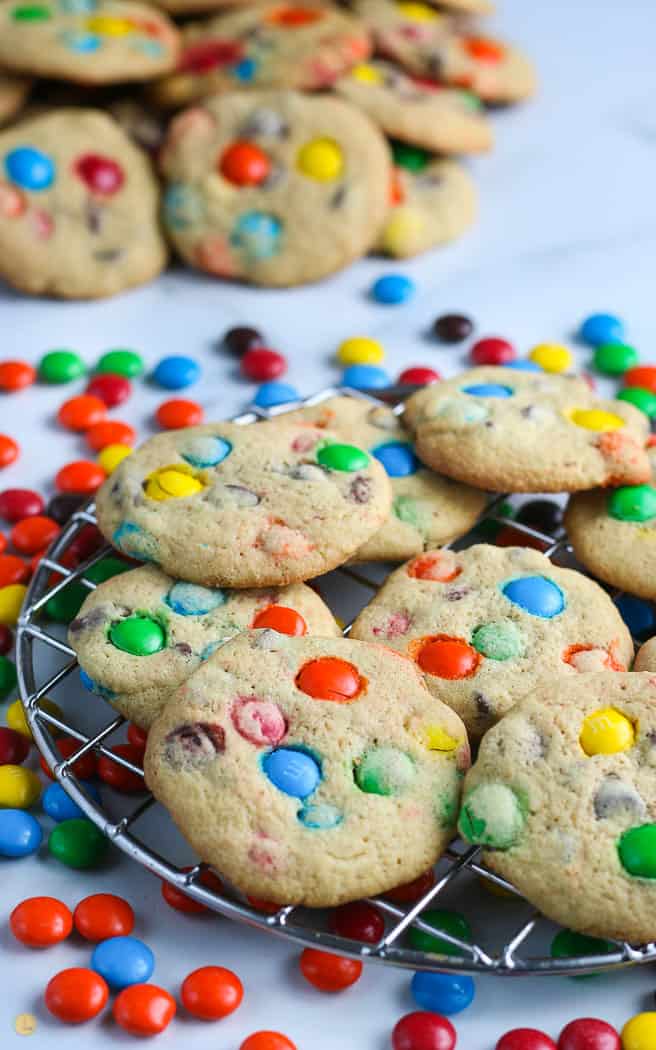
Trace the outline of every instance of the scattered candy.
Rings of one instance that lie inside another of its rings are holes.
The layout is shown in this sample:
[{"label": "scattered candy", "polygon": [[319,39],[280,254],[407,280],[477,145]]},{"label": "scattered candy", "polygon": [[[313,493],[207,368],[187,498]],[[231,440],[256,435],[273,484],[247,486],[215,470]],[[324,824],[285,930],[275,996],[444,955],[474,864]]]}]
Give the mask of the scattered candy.
[{"label": "scattered candy", "polygon": [[106,352],[100,359],[96,367],[96,373],[116,375],[129,379],[138,377],[145,371],[145,365],[143,359],[138,353],[125,349],[117,349]]},{"label": "scattered candy", "polygon": [[166,1029],[176,1013],[176,1003],[172,996],[162,988],[149,984],[135,984],[123,989],[116,998],[113,1007],[113,1015],[116,1022],[129,1033],[136,1036],[148,1036],[158,1034]]},{"label": "scattered candy", "polygon": [[122,375],[110,373],[101,373],[93,377],[87,386],[86,393],[101,399],[108,408],[116,407],[128,399],[132,389],[129,379]]},{"label": "scattered candy", "polygon": [[69,463],[59,470],[55,477],[55,486],[59,492],[92,493],[96,491],[106,478],[105,472],[101,466],[91,461],[81,460]]},{"label": "scattered candy", "polygon": [[155,961],[153,953],[145,943],[131,936],[122,935],[110,937],[100,942],[93,951],[90,964],[92,969],[101,975],[113,991],[119,991],[127,987],[147,982],[154,970]]},{"label": "scattered candy", "polygon": [[252,1034],[245,1039],[240,1045],[239,1050],[297,1050],[296,1045],[292,1041],[282,1034],[274,1031],[263,1030]]},{"label": "scattered candy", "polygon": [[30,947],[45,948],[61,942],[69,936],[73,927],[73,917],[68,907],[56,898],[45,896],[26,898],[11,911],[9,923],[12,934],[20,942]]},{"label": "scattered candy", "polygon": [[411,986],[411,994],[420,1008],[449,1016],[460,1012],[470,1005],[475,995],[475,988],[473,979],[466,975],[447,973],[417,972],[412,979]]},{"label": "scattered candy", "polygon": [[468,338],[472,333],[474,329],[474,325],[470,318],[464,315],[456,314],[446,314],[437,318],[433,325],[433,334],[442,342],[453,344],[461,342]]},{"label": "scattered candy", "polygon": [[6,727],[0,727],[0,766],[5,765],[20,765],[25,759],[29,753],[30,749],[30,741],[22,734],[13,729]]},{"label": "scattered candy", "polygon": [[83,869],[90,868],[98,864],[103,859],[108,847],[108,841],[90,820],[82,819],[72,819],[60,823],[51,831],[48,841],[48,849],[53,856],[67,866],[76,869]]},{"label": "scattered candy", "polygon": [[535,363],[544,371],[550,373],[560,373],[565,372],[572,367],[573,359],[571,351],[565,346],[558,344],[539,344],[532,349],[529,354],[530,361]]},{"label": "scattered candy", "polygon": [[4,624],[11,627],[17,623],[22,605],[27,589],[23,584],[12,584],[0,588],[0,624]]},{"label": "scattered candy", "polygon": [[636,365],[639,360],[637,350],[627,344],[620,342],[604,342],[596,347],[593,360],[595,368],[600,372],[607,375],[620,375]]},{"label": "scattered candy", "polygon": [[90,426],[85,435],[86,442],[92,450],[99,452],[112,445],[133,446],[136,440],[136,433],[133,427],[123,422],[116,420],[105,420]]},{"label": "scattered candy", "polygon": [[332,913],[330,925],[333,932],[341,936],[366,943],[376,943],[383,937],[385,930],[385,921],[383,915],[376,906],[365,901],[357,901],[340,906]]},{"label": "scattered candy", "polygon": [[33,366],[26,362],[13,360],[0,361],[0,390],[9,393],[13,393],[23,389],[32,384],[36,379],[37,373]]},{"label": "scattered candy", "polygon": [[[169,906],[185,914],[199,914],[209,912],[207,906],[181,891],[178,887],[171,883],[163,881],[161,885],[162,896]],[[206,887],[216,893],[224,893],[224,888],[220,879],[211,871],[206,869],[201,873],[199,881]],[[191,871],[192,867],[185,867],[182,871]]]},{"label": "scattered candy", "polygon": [[[569,1023],[560,1034],[557,1045],[558,1050],[622,1050],[622,1044],[618,1033],[612,1026],[602,1020],[591,1018],[579,1018]],[[655,1022],[651,1035],[656,1034],[656,1015],[654,1015]],[[644,1044],[645,1049],[648,1044]]]},{"label": "scattered candy", "polygon": [[42,497],[35,491],[28,489],[15,489],[6,489],[0,492],[0,517],[9,522],[14,523],[24,518],[42,514],[45,505]]},{"label": "scattered candy", "polygon": [[496,1045],[495,1050],[557,1050],[556,1045],[550,1037],[539,1030],[526,1028],[512,1029],[503,1035]]},{"label": "scattered candy", "polygon": [[[398,1021],[392,1033],[392,1050],[454,1050],[457,1039],[456,1031],[448,1019],[435,1013],[420,1011],[405,1015]],[[524,1050],[530,1050],[527,1046]]]},{"label": "scattered candy", "polygon": [[626,371],[623,377],[625,385],[629,387],[637,387],[648,390],[653,393],[656,393],[656,366],[652,365],[644,365],[631,368]]},{"label": "scattered candy", "polygon": [[15,664],[4,656],[0,656],[0,699],[4,699],[16,686],[17,680],[17,674]]},{"label": "scattered candy", "polygon": [[110,444],[103,448],[98,457],[98,464],[102,468],[106,475],[110,475],[123,460],[132,453],[132,449],[129,445],[117,443],[119,444]]},{"label": "scattered candy", "polygon": [[[5,655],[10,652],[13,646],[13,637],[12,633],[6,625],[0,623],[0,654]],[[0,578],[2,574],[2,570],[0,567]],[[3,556],[0,555],[0,564]],[[2,586],[1,581],[0,586]]]},{"label": "scattered candy", "polygon": [[409,903],[417,901],[425,895],[431,889],[435,882],[435,876],[433,870],[429,869],[427,872],[408,883],[403,884],[385,893],[385,897],[389,900],[398,903]]},{"label": "scattered candy", "polygon": [[11,541],[15,549],[22,554],[33,554],[49,546],[59,534],[60,529],[58,523],[46,516],[37,515],[19,520],[13,527],[10,534]]},{"label": "scattered candy", "polygon": [[471,347],[470,356],[472,363],[477,366],[490,365],[502,366],[514,360],[516,356],[516,351],[513,345],[505,339],[497,337],[487,337],[478,341]]},{"label": "scattered candy", "polygon": [[624,337],[624,324],[621,319],[611,314],[600,313],[591,315],[582,322],[579,331],[579,338],[590,345],[597,346],[605,343],[622,341]]},{"label": "scattered candy", "polygon": [[242,374],[253,381],[260,382],[276,379],[285,373],[287,369],[287,360],[275,350],[259,347],[250,349],[243,354],[240,365]]},{"label": "scattered candy", "polygon": [[38,850],[42,842],[43,834],[39,822],[29,813],[20,809],[0,809],[0,857],[13,858],[20,858],[30,855]]},{"label": "scattered candy", "polygon": [[656,1012],[643,1012],[632,1017],[624,1026],[621,1033],[621,1042],[622,1050],[651,1050],[656,1044]]},{"label": "scattered candy", "polygon": [[50,980],[45,990],[45,1004],[50,1013],[63,1022],[77,1024],[90,1020],[99,1014],[108,1001],[109,989],[103,978],[89,969],[76,967],[61,971]]},{"label": "scattered candy", "polygon": [[264,339],[261,333],[257,329],[247,326],[238,326],[227,330],[223,337],[223,348],[235,356],[241,357],[250,350],[264,346]]},{"label": "scattered candy", "polygon": [[[61,525],[69,521],[72,516],[86,501],[84,495],[73,493],[66,493],[53,496],[48,503],[46,510],[46,515]],[[35,512],[41,514],[41,510]],[[19,517],[28,516],[24,514]]]},{"label": "scattered candy", "polygon": [[364,390],[381,389],[390,385],[390,378],[384,370],[374,365],[364,364],[355,364],[346,368],[342,374],[341,385],[355,389]]},{"label": "scattered candy", "polygon": [[[82,819],[85,815],[83,811],[66,792],[60,783],[54,782],[47,787],[42,796],[41,803],[44,812],[57,823],[74,819]],[[92,782],[82,780],[81,784],[86,794],[90,797],[99,805],[101,800],[98,790]]]},{"label": "scattered candy", "polygon": [[270,408],[282,404],[299,400],[300,395],[295,387],[285,383],[274,381],[270,381],[260,386],[253,401],[255,405],[261,408]]},{"label": "scattered candy", "polygon": [[[456,912],[440,909],[430,909],[421,913],[421,919],[436,930],[445,932],[465,942],[470,942],[472,938],[471,928],[465,916]],[[409,941],[412,948],[418,951],[457,956],[462,955],[461,949],[438,936],[432,935],[414,926],[409,930]]]},{"label": "scattered candy", "polygon": [[83,432],[106,418],[107,412],[107,407],[104,401],[92,394],[84,394],[70,399],[64,402],[58,411],[57,418],[60,424],[70,430],[77,432]]},{"label": "scattered candy", "polygon": [[[74,775],[79,779],[86,780],[93,778],[96,774],[97,760],[94,751],[87,751],[69,767]],[[73,738],[63,737],[57,741],[57,749],[62,759],[68,759],[83,746],[81,742]],[[44,756],[40,757],[40,765],[45,775],[51,779],[55,779]]]},{"label": "scattered candy", "polygon": [[122,898],[111,894],[99,893],[87,897],[78,903],[73,914],[73,922],[78,933],[88,941],[99,942],[109,938],[126,937],[130,934],[134,926],[134,912],[129,903]]},{"label": "scattered candy", "polygon": [[[138,774],[114,761],[105,755],[100,755],[98,762],[97,773],[100,779],[116,790],[122,793],[133,793],[145,790],[143,778]],[[136,766],[140,767],[143,760],[143,752],[137,747],[129,743],[116,745],[111,748],[112,752]]]},{"label": "scattered candy", "polygon": [[301,955],[299,964],[301,972],[307,981],[320,991],[327,992],[337,992],[345,989],[355,983],[361,977],[363,965],[360,961],[310,948],[305,948]]},{"label": "scattered candy", "polygon": [[243,986],[237,975],[228,969],[216,966],[205,966],[190,973],[182,983],[180,996],[183,1005],[192,1016],[209,1021],[218,1020],[231,1014],[239,1007],[243,998]]},{"label": "scattered candy", "polygon": [[656,393],[645,388],[634,386],[628,386],[616,395],[618,399],[632,404],[641,411],[645,413],[650,419],[656,418]]},{"label": "scattered candy", "polygon": [[[609,954],[615,951],[616,947],[612,942],[584,935],[568,929],[560,929],[551,943],[550,952],[553,959]],[[595,975],[580,975],[582,977],[593,976]]]},{"label": "scattered candy", "polygon": [[344,365],[371,364],[378,364],[385,358],[385,352],[381,343],[374,339],[362,336],[355,336],[344,340],[337,349],[337,360]]},{"label": "scattered candy", "polygon": [[12,464],[18,458],[19,452],[19,446],[9,435],[0,434],[0,469],[4,468]]},{"label": "scattered candy", "polygon": [[41,783],[37,775],[31,770],[20,765],[7,764],[0,766],[0,807],[12,809],[28,809],[36,803],[41,793]]},{"label": "scattered candy", "polygon": [[38,370],[39,378],[44,382],[52,384],[65,384],[81,377],[86,373],[86,366],[78,354],[69,350],[55,350],[44,355],[39,363]]},{"label": "scattered candy", "polygon": [[[32,734],[27,722],[21,700],[17,699],[7,708],[6,719],[8,726],[31,740]],[[44,698],[39,701],[39,708],[58,718],[63,718],[63,713],[57,704],[47,698]]]},{"label": "scattered candy", "polygon": [[377,302],[387,305],[397,305],[408,301],[415,294],[416,286],[411,279],[401,274],[389,274],[377,279],[371,287],[371,296]]},{"label": "scattered candy", "polygon": [[165,429],[178,429],[198,425],[202,423],[204,415],[204,409],[195,401],[183,399],[171,399],[160,404],[156,412],[156,420],[159,426]]},{"label": "scattered candy", "polygon": [[516,515],[517,521],[548,536],[553,536],[562,525],[563,513],[562,507],[553,500],[543,499],[529,500],[521,506]]},{"label": "scattered candy", "polygon": [[178,355],[162,358],[155,368],[152,377],[154,382],[165,389],[174,390],[182,389],[191,385],[200,379],[201,369],[197,361],[190,357]]},{"label": "scattered candy", "polygon": [[415,385],[425,385],[441,380],[441,375],[432,368],[421,366],[413,366],[402,371],[399,376],[397,382],[402,385],[406,384]]}]

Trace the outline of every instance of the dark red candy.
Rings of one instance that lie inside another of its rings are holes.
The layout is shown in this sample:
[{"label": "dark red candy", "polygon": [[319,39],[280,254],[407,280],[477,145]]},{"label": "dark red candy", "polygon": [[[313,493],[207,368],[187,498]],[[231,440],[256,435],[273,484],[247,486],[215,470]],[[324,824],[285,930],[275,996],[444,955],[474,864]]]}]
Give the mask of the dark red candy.
[{"label": "dark red candy", "polygon": [[516,356],[516,352],[512,344],[506,340],[498,337],[489,337],[480,340],[473,345],[470,352],[470,357],[473,364],[478,365],[503,365],[513,361]]},{"label": "dark red candy", "polygon": [[552,536],[562,524],[563,516],[563,508],[553,500],[545,499],[537,499],[529,501],[522,505],[516,515],[516,520],[529,527]]},{"label": "dark red candy", "polygon": [[426,385],[441,379],[441,375],[432,368],[420,366],[413,366],[402,371],[398,378],[398,384]]},{"label": "dark red candy", "polygon": [[[89,751],[77,759],[70,768],[75,776],[82,780],[89,780],[95,776],[97,767],[97,758],[95,752]],[[57,741],[57,747],[61,760],[68,759],[83,746],[79,740],[64,736]],[[45,758],[41,756],[39,761],[42,770],[49,779],[54,779],[54,775]]]},{"label": "dark red candy", "polygon": [[127,738],[129,743],[140,750],[145,751],[148,735],[147,730],[145,730],[133,723],[129,723],[127,730]]},{"label": "dark red candy", "polygon": [[75,173],[81,178],[92,192],[102,196],[111,196],[121,189],[125,180],[125,174],[120,164],[111,158],[97,154],[90,153],[84,155],[77,160],[74,166]]},{"label": "dark red candy", "polygon": [[0,624],[0,654],[5,655],[10,652],[13,645],[13,635],[8,626],[4,624]]},{"label": "dark red candy", "polygon": [[79,564],[85,561],[95,553],[105,542],[104,538],[97,526],[90,523],[81,528],[79,532],[75,535],[68,548],[71,555]]},{"label": "dark red candy", "polygon": [[178,65],[178,70],[185,73],[200,74],[206,73],[221,66],[236,64],[243,55],[243,46],[236,41],[214,39],[201,41],[189,45],[181,54]]},{"label": "dark red candy", "polygon": [[258,382],[274,379],[284,374],[287,368],[286,358],[277,351],[265,348],[256,348],[247,351],[241,359],[241,370],[244,376]]},{"label": "dark red candy", "polygon": [[224,335],[222,341],[223,348],[230,353],[241,358],[247,352],[252,349],[263,346],[264,342],[263,336],[257,329],[247,326],[239,326],[229,329]]},{"label": "dark red candy", "polygon": [[[101,755],[98,760],[97,773],[101,780],[121,793],[131,793],[145,790],[143,778],[138,774],[117,763],[105,755]],[[143,761],[143,750],[130,743],[114,745],[110,750],[135,766],[141,768]]]},{"label": "dark red candy", "polygon": [[539,1030],[527,1028],[518,1028],[505,1033],[496,1044],[495,1050],[557,1050],[556,1045],[550,1037]]},{"label": "dark red candy", "polygon": [[376,943],[383,937],[385,930],[384,918],[379,909],[365,901],[356,901],[338,907],[332,914],[330,924],[333,932],[347,938],[367,943]]},{"label": "dark red candy", "polygon": [[392,1033],[392,1050],[453,1050],[456,1045],[457,1036],[456,1031],[450,1021],[442,1015],[425,1011],[418,1011],[406,1015],[398,1021]]},{"label": "dark red candy", "polygon": [[5,764],[20,765],[28,755],[30,748],[30,739],[25,735],[7,727],[0,727],[0,766]]},{"label": "dark red candy", "polygon": [[13,488],[3,490],[0,494],[0,518],[13,523],[25,518],[42,514],[45,504],[43,499],[35,490]]},{"label": "dark red candy", "polygon": [[87,497],[83,494],[71,493],[62,493],[52,497],[47,506],[46,514],[60,525],[65,524],[78,509],[87,501]]},{"label": "dark red candy", "polygon": [[97,397],[104,402],[107,407],[115,407],[128,399],[132,389],[129,379],[121,375],[110,373],[102,373],[93,377],[87,387],[86,393]]},{"label": "dark red candy", "polygon": [[580,1018],[571,1022],[562,1030],[557,1044],[558,1050],[621,1050],[621,1040],[617,1031],[610,1025],[602,1020],[591,1018]]},{"label": "dark red candy", "polygon": [[470,336],[474,328],[474,324],[468,316],[457,314],[446,314],[437,318],[433,326],[433,331],[435,335],[440,341],[451,344],[461,342]]}]

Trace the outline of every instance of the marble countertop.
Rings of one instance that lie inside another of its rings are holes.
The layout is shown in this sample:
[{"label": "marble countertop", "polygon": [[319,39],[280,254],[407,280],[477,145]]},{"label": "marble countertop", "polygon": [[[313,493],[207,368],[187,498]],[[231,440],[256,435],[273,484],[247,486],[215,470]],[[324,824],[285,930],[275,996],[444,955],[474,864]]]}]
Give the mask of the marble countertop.
[{"label": "marble countertop", "polygon": [[[653,14],[652,0],[584,0],[529,4],[522,0],[503,0],[493,27],[526,49],[538,65],[542,92],[532,104],[494,115],[497,149],[471,164],[481,192],[481,220],[474,230],[454,246],[400,266],[368,259],[321,285],[285,292],[252,290],[174,271],[151,286],[107,302],[84,304],[37,301],[0,291],[1,356],[37,360],[48,348],[73,346],[91,363],[108,347],[133,346],[152,364],[168,353],[188,353],[202,361],[204,381],[189,391],[215,416],[228,416],[244,406],[252,390],[235,373],[234,363],[215,351],[220,334],[234,323],[255,323],[290,359],[289,379],[305,395],[337,380],[334,347],[347,335],[368,334],[384,341],[391,375],[411,364],[430,364],[447,374],[464,364],[464,350],[435,347],[424,336],[429,323],[440,313],[456,309],[475,317],[479,333],[508,335],[523,352],[538,341],[570,339],[581,317],[595,310],[612,310],[627,318],[630,338],[648,362],[656,332],[653,285],[656,245]],[[245,1005],[231,1018],[213,1027],[180,1018],[157,1043],[195,1050],[236,1050],[245,1035],[262,1027],[283,1031],[303,1050],[386,1050],[394,1022],[413,1007],[406,973],[372,965],[354,988],[335,1000],[315,992],[298,977],[295,947],[219,919],[185,919],[162,903],[157,880],[121,856],[99,873],[80,875],[42,857],[4,865],[0,925],[3,990],[0,1005],[0,1043],[4,1049],[20,1044],[13,1027],[16,1014],[31,1011],[39,1023],[33,1044],[45,1050],[106,1050],[132,1041],[105,1018],[78,1028],[63,1028],[48,1017],[41,1004],[42,988],[57,969],[86,963],[88,950],[72,941],[45,952],[31,952],[12,941],[5,921],[13,905],[24,896],[47,893],[72,903],[93,890],[125,894],[138,911],[137,933],[151,945],[158,961],[153,979],[174,991],[188,971],[213,962],[234,968],[246,985]],[[582,982],[558,978],[478,979],[474,1005],[454,1019],[462,1050],[492,1050],[502,1032],[521,1025],[543,1028],[554,1037],[569,1019],[597,1015],[619,1026],[632,1014],[652,1007],[653,978],[646,967]],[[2,399],[1,429],[17,438],[24,452],[18,464],[2,473],[3,486],[30,485],[47,491],[60,464],[85,454],[80,439],[55,427],[54,416],[64,391],[37,386],[24,396]],[[417,280],[418,293],[411,303],[397,309],[374,305],[365,294],[374,276],[400,268]],[[145,385],[117,414],[148,435],[152,413],[163,393]]]}]

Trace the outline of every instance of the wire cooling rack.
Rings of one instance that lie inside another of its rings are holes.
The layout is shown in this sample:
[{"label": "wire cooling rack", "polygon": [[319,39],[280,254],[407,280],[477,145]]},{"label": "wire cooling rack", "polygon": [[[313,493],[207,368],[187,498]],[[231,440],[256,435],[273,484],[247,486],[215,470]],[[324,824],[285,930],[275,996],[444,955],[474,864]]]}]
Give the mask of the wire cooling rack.
[{"label": "wire cooling rack", "polygon": [[[91,750],[143,777],[143,771],[110,749],[121,738],[126,723],[100,698],[84,692],[77,682],[75,653],[65,642],[62,629],[48,619],[46,607],[49,601],[71,584],[96,589],[85,573],[112,550],[106,546],[73,570],[65,565],[65,554],[82,529],[95,522],[93,503],[75,513],[41,561],[31,581],[17,627],[17,665],[20,694],[35,741],[57,779],[89,819],[124,853],[202,904],[227,917],[295,942],[370,961],[416,970],[523,975],[590,973],[656,960],[656,943],[638,947],[614,941],[611,952],[552,959],[548,949],[556,929],[505,880],[482,866],[479,848],[455,841],[435,869],[435,884],[407,908],[382,897],[373,900],[386,919],[386,932],[377,944],[364,944],[330,933],[325,912],[285,905],[272,914],[255,909],[235,891],[215,892],[202,882],[208,866],[195,862],[164,810],[145,789],[136,802],[107,789],[99,805],[87,793],[72,769],[75,762]],[[518,522],[508,515],[503,495],[492,498],[477,526],[454,546],[461,548],[484,539],[493,527],[511,527],[540,544],[546,554],[561,563],[573,563],[571,549],[562,530],[551,536]],[[357,611],[369,600],[387,574],[380,566],[343,566],[318,581],[331,606],[331,597],[348,593],[351,609],[346,634]],[[456,908],[468,917],[475,936],[472,944],[441,931],[438,936],[451,947],[448,955],[415,950],[407,944],[410,928],[434,935],[435,931],[421,916],[434,907]],[[344,388],[328,388],[308,399],[267,411],[257,409],[234,418],[234,422],[246,425],[343,393],[376,404],[387,403],[402,411],[402,398],[413,389],[396,387],[383,391],[375,398]],[[63,733],[79,742],[79,748],[65,760],[57,750],[56,733]],[[45,696],[55,699],[62,711],[61,717],[40,706]]]}]

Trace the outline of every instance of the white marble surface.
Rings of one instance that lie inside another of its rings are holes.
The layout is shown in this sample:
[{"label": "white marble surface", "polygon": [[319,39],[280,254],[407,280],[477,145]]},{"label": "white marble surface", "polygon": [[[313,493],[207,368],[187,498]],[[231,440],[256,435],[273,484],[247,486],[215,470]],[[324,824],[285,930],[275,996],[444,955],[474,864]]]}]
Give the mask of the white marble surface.
[{"label": "white marble surface", "polygon": [[[76,347],[90,363],[108,346],[135,346],[153,363],[165,353],[187,352],[203,361],[204,382],[189,392],[220,416],[241,408],[251,391],[234,376],[234,363],[214,352],[217,338],[231,323],[256,323],[290,358],[289,380],[306,394],[338,378],[330,357],[339,339],[357,333],[376,335],[386,344],[391,374],[410,363],[431,363],[445,372],[457,370],[463,359],[463,350],[436,349],[422,335],[431,319],[447,309],[461,309],[476,317],[480,332],[506,334],[524,351],[537,341],[567,338],[583,314],[600,308],[618,311],[628,319],[631,338],[649,361],[656,329],[653,295],[656,224],[653,183],[656,117],[653,105],[653,6],[651,0],[584,0],[529,4],[524,0],[502,0],[498,27],[535,57],[543,85],[535,103],[495,116],[497,152],[472,164],[482,193],[482,218],[476,229],[456,246],[403,266],[419,283],[414,302],[397,310],[375,306],[365,296],[372,277],[395,268],[378,260],[364,262],[320,286],[289,292],[251,291],[176,273],[150,287],[109,302],[85,305],[35,301],[0,292],[1,356],[37,359],[47,348]],[[131,1041],[106,1018],[80,1028],[64,1029],[47,1017],[39,1001],[47,979],[61,967],[85,964],[89,951],[73,940],[47,952],[31,952],[11,942],[5,920],[12,906],[26,895],[50,893],[72,903],[95,889],[126,894],[140,916],[136,932],[151,944],[158,960],[154,979],[173,991],[187,972],[199,965],[213,962],[233,967],[245,982],[246,1000],[236,1016],[214,1027],[180,1017],[158,1044],[198,1050],[236,1050],[247,1033],[265,1027],[286,1032],[302,1050],[385,1050],[395,1019],[411,1008],[408,974],[371,966],[357,986],[335,1001],[308,988],[297,975],[294,947],[217,919],[186,920],[163,905],[156,880],[121,857],[97,874],[75,875],[43,856],[2,866],[3,893],[0,902],[0,1047],[18,1046],[12,1023],[19,1012],[32,1011],[39,1021],[33,1044],[45,1050],[105,1050]],[[476,1001],[456,1022],[461,1050],[492,1050],[501,1032],[519,1025],[538,1026],[554,1035],[574,1016],[600,1016],[618,1025],[634,1013],[651,1007],[653,979],[645,968],[584,982],[560,979],[478,980]],[[53,418],[64,392],[42,387],[0,403],[0,428],[18,438],[23,448],[22,461],[2,474],[2,486],[30,484],[47,489],[58,466],[85,453],[79,439],[56,428]],[[132,401],[114,414],[138,424],[143,436],[162,393],[141,385]]]}]

